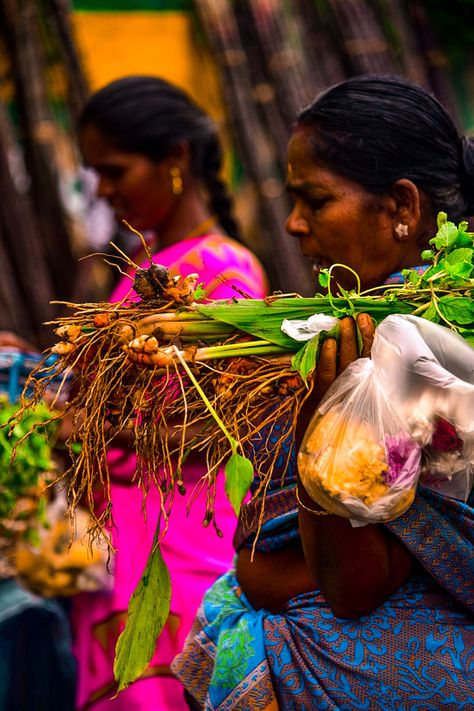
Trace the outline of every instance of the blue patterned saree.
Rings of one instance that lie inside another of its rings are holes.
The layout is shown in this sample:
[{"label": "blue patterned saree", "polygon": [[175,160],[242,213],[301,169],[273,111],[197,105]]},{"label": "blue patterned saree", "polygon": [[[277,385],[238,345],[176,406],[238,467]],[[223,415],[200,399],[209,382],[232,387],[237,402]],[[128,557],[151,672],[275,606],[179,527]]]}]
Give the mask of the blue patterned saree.
[{"label": "blue patterned saree", "polygon": [[[171,668],[204,711],[456,711],[474,709],[474,496],[465,504],[420,487],[411,508],[386,526],[398,537],[420,563],[418,569],[402,587],[371,614],[354,620],[336,619],[319,590],[292,598],[278,614],[253,609],[238,583],[233,570],[219,579],[206,594],[182,653],[175,658]],[[295,495],[296,461],[291,436],[284,440],[279,468],[266,491],[264,516],[259,516],[259,499],[254,499],[244,508],[234,540],[235,549],[255,544],[255,521],[262,523],[255,549],[262,551],[274,550],[299,537],[297,506]],[[281,421],[262,435],[262,448],[281,442]],[[386,283],[401,283],[403,275],[393,273]],[[254,453],[258,457],[258,442]]]},{"label": "blue patterned saree", "polygon": [[[173,662],[173,670],[189,692],[206,711],[334,710],[349,711],[450,711],[474,708],[474,510],[471,506],[420,488],[414,503],[406,513],[388,525],[420,561],[419,569],[390,599],[370,614],[355,621],[338,619],[332,613],[319,591],[294,597],[277,615],[264,610],[254,610],[242,592],[232,571],[220,578],[207,593],[183,651]],[[286,526],[289,512],[281,518]]]}]

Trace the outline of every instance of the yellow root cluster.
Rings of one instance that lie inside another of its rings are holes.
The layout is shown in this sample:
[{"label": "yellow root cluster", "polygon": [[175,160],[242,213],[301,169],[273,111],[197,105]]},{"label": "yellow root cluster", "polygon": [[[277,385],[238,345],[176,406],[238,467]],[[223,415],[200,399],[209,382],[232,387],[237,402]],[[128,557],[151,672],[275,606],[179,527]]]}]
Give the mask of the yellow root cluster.
[{"label": "yellow root cluster", "polygon": [[[213,508],[218,472],[231,453],[229,440],[211,416],[200,394],[189,380],[175,354],[178,348],[227,430],[241,445],[242,451],[252,448],[255,470],[261,481],[256,496],[265,492],[284,441],[272,445],[272,451],[252,447],[263,426],[271,427],[281,414],[295,422],[297,411],[308,390],[291,366],[291,355],[213,359],[206,361],[205,352],[207,344],[237,345],[246,337],[232,328],[200,317],[194,307],[170,302],[137,301],[117,304],[69,304],[74,313],[53,323],[60,341],[50,350],[58,356],[57,365],[46,373],[40,364],[26,385],[33,390],[33,396],[25,399],[19,413],[41,399],[53,378],[64,377],[57,398],[67,396],[60,415],[71,428],[67,442],[71,464],[66,473],[71,511],[80,503],[87,503],[92,516],[94,532],[104,532],[113,522],[113,511],[110,502],[110,477],[107,454],[110,447],[127,437],[136,455],[135,483],[142,488],[144,497],[151,485],[160,492],[162,513],[165,521],[170,514],[174,495],[188,495],[190,504],[202,488],[208,493],[204,525],[215,524]],[[190,454],[198,454],[203,462],[203,476],[197,487],[188,491],[186,476],[186,461]],[[97,489],[109,504],[98,512],[94,503]]]}]

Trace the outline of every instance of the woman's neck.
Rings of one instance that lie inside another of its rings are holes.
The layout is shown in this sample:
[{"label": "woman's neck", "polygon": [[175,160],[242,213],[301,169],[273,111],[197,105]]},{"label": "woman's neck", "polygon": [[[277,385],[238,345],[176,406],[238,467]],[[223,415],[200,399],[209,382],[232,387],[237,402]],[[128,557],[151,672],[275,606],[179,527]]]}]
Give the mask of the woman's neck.
[{"label": "woman's neck", "polygon": [[201,197],[191,193],[189,194],[183,193],[182,199],[177,203],[176,207],[170,215],[164,224],[160,225],[156,231],[158,248],[162,248],[170,246],[190,237],[196,237],[206,233],[214,227],[217,223],[207,205]]}]

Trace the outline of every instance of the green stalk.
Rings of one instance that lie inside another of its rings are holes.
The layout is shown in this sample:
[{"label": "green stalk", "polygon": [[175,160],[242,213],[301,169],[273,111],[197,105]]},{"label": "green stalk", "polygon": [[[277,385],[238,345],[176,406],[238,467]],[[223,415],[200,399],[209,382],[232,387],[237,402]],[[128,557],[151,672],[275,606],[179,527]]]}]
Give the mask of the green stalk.
[{"label": "green stalk", "polygon": [[225,436],[228,440],[231,446],[232,452],[235,453],[237,449],[238,443],[231,435],[220,418],[204,392],[195,377],[179,350],[176,346],[173,346],[176,356],[202,399],[208,410]]},{"label": "green stalk", "polygon": [[[208,360],[233,357],[260,356],[265,356],[273,354],[291,353],[289,349],[269,343],[268,341],[253,341],[251,342],[237,343],[218,346],[212,346],[205,348],[198,349],[195,356],[195,360],[201,362]],[[302,346],[295,341],[295,350],[298,350],[297,346]]]}]

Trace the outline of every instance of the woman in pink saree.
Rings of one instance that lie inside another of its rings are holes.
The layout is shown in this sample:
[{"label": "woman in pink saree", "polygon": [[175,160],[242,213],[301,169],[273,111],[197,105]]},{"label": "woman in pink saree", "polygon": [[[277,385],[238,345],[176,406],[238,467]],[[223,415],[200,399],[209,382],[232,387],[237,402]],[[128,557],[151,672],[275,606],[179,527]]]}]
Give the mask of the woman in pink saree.
[{"label": "woman in pink saree", "polygon": [[[268,291],[264,271],[255,256],[234,238],[237,234],[226,189],[219,177],[221,151],[214,124],[182,91],[160,79],[151,77],[127,77],[110,84],[94,94],[83,111],[80,123],[80,142],[85,162],[99,174],[98,196],[107,199],[118,219],[124,219],[138,231],[153,230],[158,237],[152,260],[167,267],[172,275],[197,273],[210,299],[247,296],[260,299]],[[160,506],[159,494],[151,489],[148,494],[145,519],[142,507],[142,492],[132,481],[136,460],[130,450],[118,447],[109,452],[114,528],[112,535],[115,550],[113,591],[77,595],[73,605],[73,626],[78,667],[78,711],[179,711],[187,709],[181,684],[174,677],[168,665],[182,647],[204,592],[228,569],[233,557],[232,538],[237,520],[221,486],[216,492],[216,523],[223,535],[219,537],[213,527],[204,528],[205,496],[198,497],[188,509],[189,495],[175,498],[168,530],[161,547],[172,581],[171,611],[150,665],[138,681],[114,698],[113,664],[116,641],[123,627],[129,599],[142,573],[151,547]],[[187,461],[188,494],[206,471],[204,461]],[[111,296],[111,301],[120,301],[131,290],[131,280],[124,275]]]}]

